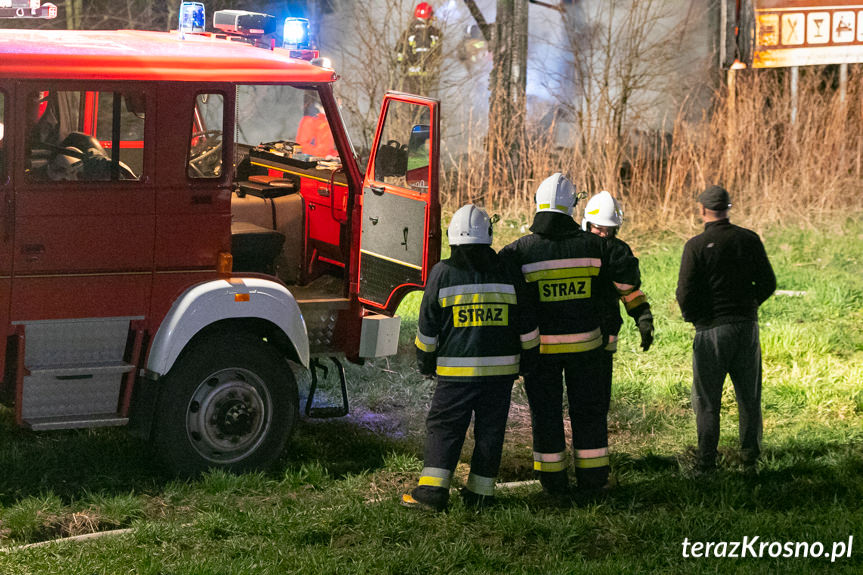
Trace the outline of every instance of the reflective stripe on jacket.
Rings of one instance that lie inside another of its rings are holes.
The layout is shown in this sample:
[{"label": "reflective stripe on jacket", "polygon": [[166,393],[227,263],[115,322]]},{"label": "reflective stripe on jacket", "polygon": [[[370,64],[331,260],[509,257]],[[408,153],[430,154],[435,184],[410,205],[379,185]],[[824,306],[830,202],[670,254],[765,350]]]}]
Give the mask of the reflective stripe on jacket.
[{"label": "reflective stripe on jacket", "polygon": [[521,353],[536,353],[540,343],[539,331],[532,313],[524,307],[526,287],[517,270],[509,269],[489,246],[461,246],[454,250],[454,256],[437,264],[430,273],[420,308],[416,341],[421,371],[430,373],[434,369],[439,376],[471,379],[492,377],[515,378],[519,374]]},{"label": "reflective stripe on jacket", "polygon": [[619,304],[623,303],[626,312],[636,323],[642,315],[649,311],[650,307],[645,294],[640,288],[641,284],[641,277],[638,260],[627,243],[615,237],[610,237],[603,240],[608,244],[611,266],[617,268],[617,276],[613,283],[614,290],[605,292],[601,303],[602,309],[602,325],[603,333],[608,337],[607,351],[615,351],[617,336],[622,325],[622,321]]},{"label": "reflective stripe on jacket", "polygon": [[637,287],[637,261],[629,250],[612,253],[607,242],[598,236],[584,231],[568,215],[545,212],[537,214],[531,227],[532,233],[517,240],[501,250],[501,256],[520,268],[536,306],[540,335],[540,354],[581,353],[602,347],[611,333],[616,334],[619,325],[613,330],[606,328],[603,319],[608,309],[602,305],[613,297],[616,306],[620,293],[615,284]]}]

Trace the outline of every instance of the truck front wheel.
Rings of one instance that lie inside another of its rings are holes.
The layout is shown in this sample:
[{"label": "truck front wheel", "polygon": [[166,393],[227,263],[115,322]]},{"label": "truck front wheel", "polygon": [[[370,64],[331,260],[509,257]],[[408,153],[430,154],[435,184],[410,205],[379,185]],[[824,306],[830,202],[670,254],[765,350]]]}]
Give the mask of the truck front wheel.
[{"label": "truck front wheel", "polygon": [[276,351],[259,338],[244,334],[211,336],[197,343],[180,357],[164,380],[155,422],[154,437],[157,450],[173,470],[184,475],[193,475],[211,468],[219,468],[237,472],[265,468],[281,453],[298,419],[299,402],[296,382],[288,364]]}]

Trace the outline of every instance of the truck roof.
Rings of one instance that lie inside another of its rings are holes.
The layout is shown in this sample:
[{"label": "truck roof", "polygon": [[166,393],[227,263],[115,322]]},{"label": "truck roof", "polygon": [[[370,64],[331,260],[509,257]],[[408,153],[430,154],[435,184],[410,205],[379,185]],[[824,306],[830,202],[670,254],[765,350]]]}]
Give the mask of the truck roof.
[{"label": "truck roof", "polygon": [[178,32],[159,32],[128,30],[106,31],[0,29],[0,78],[40,78],[216,82],[221,81],[258,83],[309,82],[333,82],[336,77],[335,72],[289,56],[289,51],[279,48],[272,50],[259,48],[243,42],[231,41],[211,35],[188,35],[181,40]]}]

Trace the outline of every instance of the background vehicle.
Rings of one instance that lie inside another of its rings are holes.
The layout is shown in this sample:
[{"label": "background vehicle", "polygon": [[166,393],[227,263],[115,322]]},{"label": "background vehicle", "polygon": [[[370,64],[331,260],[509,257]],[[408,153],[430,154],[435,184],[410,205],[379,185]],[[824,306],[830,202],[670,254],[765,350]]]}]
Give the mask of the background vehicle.
[{"label": "background vehicle", "polygon": [[[3,399],[14,406],[18,424],[39,430],[133,424],[138,432],[152,439],[170,464],[180,472],[193,473],[213,466],[236,470],[265,466],[279,454],[298,419],[299,397],[290,362],[313,371],[307,414],[327,416],[347,413],[347,397],[338,408],[316,410],[312,404],[321,358],[331,357],[345,387],[339,356],[354,360],[394,353],[398,339],[397,305],[407,292],[421,288],[440,251],[438,184],[439,101],[403,94],[387,93],[366,175],[362,175],[333,94],[334,71],[295,57],[298,51],[262,49],[231,34],[186,34],[130,31],[0,31],[0,264],[0,326],[7,330],[0,347]],[[309,115],[316,121],[314,143],[299,144],[299,128]]]}]

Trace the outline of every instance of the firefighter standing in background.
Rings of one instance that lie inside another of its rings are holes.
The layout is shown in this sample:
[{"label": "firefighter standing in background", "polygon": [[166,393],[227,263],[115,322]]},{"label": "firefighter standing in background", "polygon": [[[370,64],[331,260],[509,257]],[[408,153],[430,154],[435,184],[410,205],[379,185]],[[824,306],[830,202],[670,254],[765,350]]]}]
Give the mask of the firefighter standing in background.
[{"label": "firefighter standing in background", "polygon": [[413,20],[403,34],[397,47],[397,59],[403,79],[403,90],[407,92],[427,95],[437,87],[441,60],[441,32],[432,22],[433,10],[430,4],[426,2],[421,2],[416,6]]},{"label": "firefighter standing in background", "polygon": [[627,274],[638,267],[630,256],[611,260],[607,243],[598,236],[583,231],[571,217],[576,198],[574,185],[560,173],[543,180],[536,193],[537,211],[531,229],[532,233],[503,248],[501,256],[519,266],[537,303],[537,316],[540,332],[540,358],[538,368],[524,378],[533,423],[534,465],[544,491],[555,497],[569,496],[562,398],[564,375],[572,429],[576,476],[579,490],[587,494],[599,492],[606,487],[609,474],[607,423],[610,389],[605,373],[605,346],[607,338],[601,328],[601,299],[618,285],[630,285],[638,281]]},{"label": "firefighter standing in background", "polygon": [[490,219],[481,208],[468,204],[455,213],[448,229],[451,257],[436,264],[430,273],[421,304],[416,341],[418,362],[421,373],[430,377],[436,372],[438,380],[428,415],[423,469],[417,487],[402,496],[402,506],[441,511],[447,507],[451,480],[473,415],[475,443],[467,485],[460,492],[467,506],[481,507],[493,502],[495,479],[499,469],[513,382],[518,375],[537,363],[539,334],[529,306],[524,306],[525,288],[517,269],[508,268],[491,247],[492,231]]},{"label": "firefighter standing in background", "polygon": [[465,37],[459,45],[457,49],[457,57],[466,67],[470,71],[475,64],[488,54],[488,44],[477,24],[470,24],[467,28]]},{"label": "firefighter standing in background", "polygon": [[613,358],[617,348],[618,333],[622,325],[619,302],[622,302],[627,313],[635,322],[640,334],[642,351],[648,351],[654,339],[653,316],[645,295],[640,289],[640,274],[638,262],[628,244],[616,237],[623,218],[619,203],[606,191],[602,191],[589,199],[585,208],[582,223],[582,230],[604,237],[609,247],[609,255],[612,261],[621,261],[630,266],[625,272],[625,276],[632,279],[629,283],[615,284],[616,290],[602,300],[602,329],[608,340],[605,347],[606,379],[610,389],[613,373]]}]

